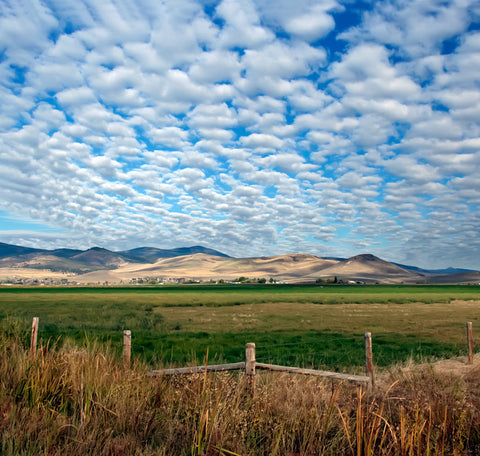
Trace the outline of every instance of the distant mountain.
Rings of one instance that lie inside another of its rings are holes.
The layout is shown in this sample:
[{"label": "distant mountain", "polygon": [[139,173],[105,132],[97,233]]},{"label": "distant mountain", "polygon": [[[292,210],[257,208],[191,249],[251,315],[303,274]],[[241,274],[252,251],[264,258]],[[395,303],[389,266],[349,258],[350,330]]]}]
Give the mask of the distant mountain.
[{"label": "distant mountain", "polygon": [[325,276],[335,276],[338,280],[371,283],[371,282],[392,283],[416,283],[425,281],[423,277],[419,274],[400,267],[395,264],[385,261],[371,254],[360,254],[339,262],[320,272]]},{"label": "distant mountain", "polygon": [[200,246],[186,247],[171,249],[159,249],[151,247],[143,247],[121,252],[115,252],[99,247],[94,247],[87,250],[69,249],[64,248],[51,250],[39,249],[0,243],[0,267],[7,268],[45,269],[58,272],[73,273],[77,274],[91,272],[97,270],[110,270],[129,263],[153,263],[161,258],[171,258],[199,253],[216,256],[229,258],[228,256],[218,251]]},{"label": "distant mountain", "polygon": [[447,274],[433,275],[428,278],[428,283],[437,284],[450,284],[467,283],[471,283],[480,284],[480,271],[468,271],[459,273]]},{"label": "distant mountain", "polygon": [[333,264],[333,260],[325,260],[315,256],[304,254],[290,254],[271,257],[235,258],[197,253],[197,254],[166,258],[162,258],[151,264],[133,264],[120,267],[114,271],[110,271],[108,276],[101,273],[92,272],[80,277],[81,281],[92,282],[106,280],[112,281],[116,279],[126,281],[139,278],[177,278],[201,280],[217,279],[233,280],[242,276],[252,278],[274,278],[278,280],[300,282],[305,281],[314,282],[316,279],[304,278]]},{"label": "distant mountain", "polygon": [[12,277],[63,277],[67,274],[76,280],[85,283],[97,283],[101,282],[118,283],[141,278],[175,278],[203,280],[216,279],[234,280],[239,277],[272,279],[294,283],[305,282],[330,281],[362,283],[480,283],[480,272],[451,268],[436,270],[429,270],[388,262],[370,254],[357,255],[347,259],[334,257],[326,258],[300,253],[282,255],[269,257],[233,258],[218,251],[200,246],[185,247],[173,249],[160,249],[153,247],[143,247],[117,252],[99,247],[94,247],[87,250],[69,249],[45,250],[0,243],[0,280]]},{"label": "distant mountain", "polygon": [[128,259],[121,255],[102,248],[94,247],[71,257],[71,259],[75,261],[97,269],[109,269],[117,267],[122,264],[128,262]]},{"label": "distant mountain", "polygon": [[171,258],[180,256],[191,255],[199,253],[216,256],[229,258],[229,256],[218,251],[200,246],[194,246],[190,247],[186,247],[173,249],[160,249],[152,247],[142,247],[120,252],[118,253],[128,258],[141,262],[145,262],[152,263],[161,258]]},{"label": "distant mountain", "polygon": [[69,249],[61,248],[62,249],[57,249],[50,251],[53,256],[65,258],[70,258],[83,252],[82,251],[82,250]]},{"label": "distant mountain", "polygon": [[425,269],[413,266],[405,265],[397,263],[391,263],[405,269],[416,272],[420,274],[427,274],[440,275],[453,274],[473,272],[469,269],[455,268],[451,267],[443,269]]},{"label": "distant mountain", "polygon": [[13,245],[8,244],[0,242],[0,259],[9,257],[14,256],[23,255],[36,252],[42,252],[42,250],[38,249]]}]

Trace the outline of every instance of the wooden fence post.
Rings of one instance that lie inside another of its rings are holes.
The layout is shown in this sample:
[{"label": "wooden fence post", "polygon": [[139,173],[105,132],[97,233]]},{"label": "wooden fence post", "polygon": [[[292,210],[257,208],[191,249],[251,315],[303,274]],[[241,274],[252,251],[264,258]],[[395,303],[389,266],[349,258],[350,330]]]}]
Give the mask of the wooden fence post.
[{"label": "wooden fence post", "polygon": [[255,387],[255,365],[256,361],[255,354],[255,343],[246,343],[246,361],[245,365],[247,380],[247,385],[251,393],[253,394]]},{"label": "wooden fence post", "polygon": [[36,351],[37,342],[38,330],[39,321],[39,317],[33,317],[32,321],[31,334],[31,342],[30,351],[31,355],[35,355]]},{"label": "wooden fence post", "polygon": [[129,330],[124,330],[123,335],[124,335],[123,342],[123,359],[124,365],[125,367],[129,367],[131,363],[131,331]]},{"label": "wooden fence post", "polygon": [[373,367],[373,358],[371,332],[366,332],[364,336],[365,342],[365,347],[366,369],[366,374],[370,379],[370,386],[373,387],[375,381]]},{"label": "wooden fence post", "polygon": [[473,365],[473,335],[472,322],[468,322],[466,323],[467,331],[467,337],[468,355],[468,359],[467,364],[471,365],[472,363]]}]

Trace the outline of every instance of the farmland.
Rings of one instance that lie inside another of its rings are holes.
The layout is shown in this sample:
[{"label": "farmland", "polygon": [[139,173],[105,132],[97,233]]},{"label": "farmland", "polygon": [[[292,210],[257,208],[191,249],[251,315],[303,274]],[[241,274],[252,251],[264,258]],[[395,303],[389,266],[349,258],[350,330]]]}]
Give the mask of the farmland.
[{"label": "farmland", "polygon": [[[472,321],[475,329],[480,323],[478,287],[346,287],[271,286],[138,288],[0,288],[0,364],[1,372],[0,418],[1,454],[170,455],[230,455],[259,456],[276,454],[363,455],[452,454],[470,456],[480,451],[479,355],[471,367],[453,372],[439,371],[430,365],[396,364],[411,358],[419,360],[465,354],[465,321]],[[258,378],[254,394],[246,394],[246,381],[243,372],[152,378],[146,375],[151,366],[204,362],[208,348],[210,360],[238,361],[243,359],[245,341],[257,342],[257,361],[320,367],[353,372],[363,370],[363,331],[371,330],[379,382],[368,392],[350,384],[303,376],[263,372]],[[121,335],[124,327],[133,330],[134,365],[127,369],[121,361]],[[40,316],[40,349],[34,357],[28,351],[29,329],[32,316]]]},{"label": "farmland", "polygon": [[0,323],[4,332],[12,325],[22,325],[27,339],[32,316],[40,317],[40,342],[47,343],[83,345],[98,341],[120,353],[123,328],[133,332],[133,357],[156,366],[203,362],[208,348],[210,360],[230,362],[242,360],[245,342],[256,342],[258,360],[265,362],[359,372],[363,365],[363,335],[366,330],[372,332],[376,366],[386,366],[409,359],[428,359],[432,356],[447,357],[465,353],[465,321],[472,321],[475,329],[480,319],[480,286],[361,286],[244,285],[240,286],[199,286],[134,288],[0,288]]}]

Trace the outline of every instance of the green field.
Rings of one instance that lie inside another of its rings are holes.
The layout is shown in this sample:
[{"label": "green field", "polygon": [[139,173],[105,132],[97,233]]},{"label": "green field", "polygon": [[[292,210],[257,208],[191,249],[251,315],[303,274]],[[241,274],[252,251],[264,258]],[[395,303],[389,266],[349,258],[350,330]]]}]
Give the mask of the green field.
[{"label": "green field", "polygon": [[377,366],[387,366],[410,358],[419,359],[452,356],[466,353],[465,321],[472,321],[475,329],[480,325],[480,286],[370,286],[240,285],[236,286],[190,286],[135,288],[0,288],[0,330],[5,332],[22,329],[27,344],[32,316],[40,317],[39,337],[42,344],[90,344],[96,341],[110,345],[120,356],[123,328],[132,330],[133,355],[155,366],[181,365],[187,363],[203,363],[208,349],[210,362],[233,362],[243,360],[245,342],[255,342],[257,346],[257,360],[263,362],[359,372],[363,367],[363,335],[366,330],[372,333],[375,362]]}]

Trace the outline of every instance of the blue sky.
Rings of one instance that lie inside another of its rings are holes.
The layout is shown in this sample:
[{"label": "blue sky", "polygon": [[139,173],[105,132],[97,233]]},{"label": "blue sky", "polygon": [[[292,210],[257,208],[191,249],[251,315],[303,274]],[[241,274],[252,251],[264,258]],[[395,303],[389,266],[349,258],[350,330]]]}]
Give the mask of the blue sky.
[{"label": "blue sky", "polygon": [[116,251],[145,245],[168,248],[200,244],[239,257],[303,252],[321,256],[348,256],[369,252],[387,260],[427,267],[453,266],[480,269],[480,83],[480,2],[471,0],[401,0],[358,2],[347,0],[234,0],[212,1],[166,0],[102,0],[4,0],[0,7],[0,241],[41,248],[102,246]]}]

